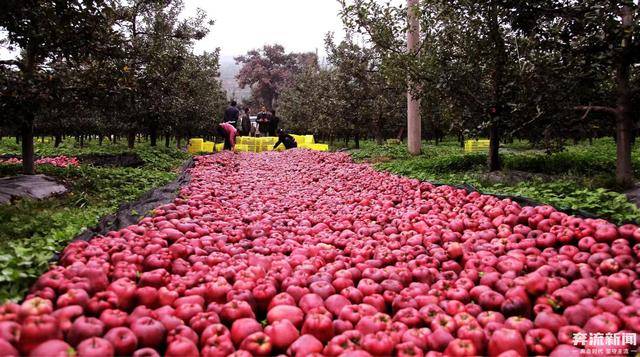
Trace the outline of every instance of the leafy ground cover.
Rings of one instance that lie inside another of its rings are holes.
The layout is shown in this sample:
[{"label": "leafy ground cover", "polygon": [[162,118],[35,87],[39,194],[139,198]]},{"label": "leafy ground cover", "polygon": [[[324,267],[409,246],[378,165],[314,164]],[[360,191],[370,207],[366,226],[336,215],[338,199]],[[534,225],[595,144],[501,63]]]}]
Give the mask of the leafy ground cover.
[{"label": "leafy ground cover", "polygon": [[[364,142],[359,150],[351,151],[354,160],[372,162],[377,169],[433,182],[456,185],[469,184],[486,193],[520,196],[575,212],[584,211],[610,220],[617,223],[640,221],[640,211],[615,185],[615,143],[609,139],[595,140],[592,145],[586,143],[569,146],[562,152],[549,154],[532,148],[528,143],[518,141],[511,145],[506,145],[501,156],[504,164],[504,171],[498,175],[488,173],[486,169],[487,153],[465,153],[457,142],[445,142],[437,146],[425,144],[423,155],[415,157],[410,156],[403,145],[386,145],[380,146],[372,142]],[[635,147],[633,159],[636,176],[640,176],[640,158]]]},{"label": "leafy ground cover", "polygon": [[[167,183],[175,178],[179,167],[188,155],[176,149],[160,147],[152,148],[146,143],[140,143],[133,152],[144,161],[144,166],[136,168],[79,166],[80,167],[59,168],[47,165],[37,166],[38,172],[51,176],[64,183],[71,191],[66,195],[39,201],[21,200],[12,205],[0,206],[0,255],[0,300],[21,297],[35,278],[48,268],[49,262],[54,253],[59,251],[74,237],[88,227],[94,226],[102,217],[114,213],[122,203],[133,201],[149,190]],[[79,156],[87,154],[120,154],[129,152],[125,145],[100,145],[96,142],[90,142],[83,148],[77,147],[71,139],[56,149],[49,143],[36,143],[36,156],[54,156],[58,155]],[[0,154],[19,154],[19,147],[13,139],[5,139],[0,142]],[[11,176],[19,173],[20,165],[0,165],[0,177]]]}]

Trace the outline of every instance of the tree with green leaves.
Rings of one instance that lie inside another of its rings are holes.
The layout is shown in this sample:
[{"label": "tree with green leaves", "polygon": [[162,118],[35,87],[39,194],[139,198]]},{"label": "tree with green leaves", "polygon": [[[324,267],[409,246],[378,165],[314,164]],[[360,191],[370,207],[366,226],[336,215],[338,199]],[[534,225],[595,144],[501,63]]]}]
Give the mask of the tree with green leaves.
[{"label": "tree with green leaves", "polygon": [[634,183],[633,171],[631,163],[631,144],[634,138],[634,127],[637,123],[640,73],[638,66],[640,62],[640,28],[638,24],[640,9],[637,3],[631,0],[617,0],[605,1],[589,0],[577,2],[566,0],[546,0],[517,2],[512,6],[518,11],[513,26],[535,41],[534,47],[540,54],[533,60],[537,64],[540,57],[552,63],[548,69],[555,77],[549,82],[551,87],[558,82],[566,83],[565,89],[574,95],[563,97],[565,110],[573,110],[581,119],[578,125],[585,126],[587,120],[600,119],[605,115],[612,119],[617,144],[616,181],[621,187],[628,187]]},{"label": "tree with green leaves", "polygon": [[49,65],[59,59],[79,61],[96,53],[109,50],[109,45],[117,35],[113,28],[115,19],[113,0],[71,0],[67,1],[7,0],[0,3],[0,28],[6,33],[8,43],[21,51],[18,59],[1,59],[0,65],[11,68],[7,71],[16,71],[8,77],[13,81],[5,88],[10,90],[3,93],[3,98],[18,104],[20,113],[16,118],[22,139],[22,147],[24,174],[34,174],[33,125],[37,111],[49,95],[45,90],[52,75]]}]

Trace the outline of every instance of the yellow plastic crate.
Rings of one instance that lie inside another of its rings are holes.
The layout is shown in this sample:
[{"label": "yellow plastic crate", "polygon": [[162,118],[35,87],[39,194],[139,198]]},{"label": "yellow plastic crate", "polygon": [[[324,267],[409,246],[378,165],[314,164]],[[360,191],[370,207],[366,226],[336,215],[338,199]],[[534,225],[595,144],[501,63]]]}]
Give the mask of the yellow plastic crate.
[{"label": "yellow plastic crate", "polygon": [[292,134],[291,136],[293,137],[298,145],[299,147],[302,144],[306,144],[306,140],[305,136]]},{"label": "yellow plastic crate", "polygon": [[206,141],[202,144],[202,152],[206,152],[209,153],[214,152],[214,142],[210,142]]},{"label": "yellow plastic crate", "polygon": [[305,135],[305,143],[308,144],[315,144],[314,136],[312,135]]},{"label": "yellow plastic crate", "polygon": [[486,151],[489,149],[489,145],[490,141],[485,139],[480,139],[482,140],[466,140],[465,142],[464,151],[467,152],[477,152]]},{"label": "yellow plastic crate", "polygon": [[215,143],[214,150],[215,152],[219,152],[223,151],[224,145],[224,143],[217,143],[216,145]]},{"label": "yellow plastic crate", "polygon": [[202,152],[202,144],[198,145],[189,145],[188,150],[189,153],[197,153]]},{"label": "yellow plastic crate", "polygon": [[248,146],[245,144],[236,144],[235,146],[235,150],[239,152],[247,152],[248,150]]},{"label": "yellow plastic crate", "polygon": [[202,152],[204,140],[200,138],[193,138],[195,139],[190,139],[189,143],[188,152],[191,153],[195,153]]},{"label": "yellow plastic crate", "polygon": [[326,144],[307,144],[307,147],[312,150],[319,151],[325,151],[323,152],[329,151],[329,146]]}]

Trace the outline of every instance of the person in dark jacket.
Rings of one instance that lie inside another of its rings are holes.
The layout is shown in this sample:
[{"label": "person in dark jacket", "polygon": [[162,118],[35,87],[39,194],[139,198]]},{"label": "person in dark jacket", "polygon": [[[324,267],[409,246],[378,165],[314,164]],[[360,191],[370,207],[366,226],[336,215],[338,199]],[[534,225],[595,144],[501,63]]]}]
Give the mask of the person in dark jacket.
[{"label": "person in dark jacket", "polygon": [[270,110],[271,116],[269,124],[269,136],[275,136],[278,132],[278,126],[280,119],[280,118],[276,116],[276,111],[274,110]]},{"label": "person in dark jacket", "polygon": [[285,131],[281,129],[279,130],[278,131],[278,140],[275,144],[273,148],[275,150],[281,143],[284,145],[285,149],[292,149],[297,147],[297,143],[294,137],[285,132]]},{"label": "person in dark jacket", "polygon": [[234,126],[234,128],[237,124],[239,118],[240,112],[238,108],[237,107],[237,103],[234,99],[234,101],[231,101],[230,105],[226,110],[225,109],[223,122],[227,122]]},{"label": "person in dark jacket", "polygon": [[257,117],[258,129],[261,135],[262,136],[266,136],[267,134],[268,136],[271,117],[271,113],[267,111],[265,107],[263,105],[261,112],[257,114]]},{"label": "person in dark jacket", "polygon": [[250,133],[251,129],[250,112],[250,108],[246,107],[240,119],[240,135],[243,136],[248,136]]}]

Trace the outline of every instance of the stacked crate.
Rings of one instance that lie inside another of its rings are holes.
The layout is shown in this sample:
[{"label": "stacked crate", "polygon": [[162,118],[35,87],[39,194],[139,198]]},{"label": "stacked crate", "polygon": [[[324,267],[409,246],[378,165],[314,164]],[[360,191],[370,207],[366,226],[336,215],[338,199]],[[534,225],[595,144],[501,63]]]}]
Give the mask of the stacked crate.
[{"label": "stacked crate", "polygon": [[195,138],[197,139],[192,139],[189,141],[189,145],[188,150],[190,153],[195,153],[202,152],[204,140],[199,138]]},{"label": "stacked crate", "polygon": [[[236,138],[236,142],[235,151],[242,152],[254,152],[273,151],[273,147],[278,140],[278,137],[249,137],[244,136]],[[188,150],[190,153],[213,152],[222,152],[224,144],[223,143],[215,144],[212,142],[206,142],[202,139],[191,139]],[[313,135],[292,135],[295,139],[299,148],[304,148],[319,151],[329,151],[328,145],[324,144],[316,144]],[[280,144],[276,150],[277,151],[281,151],[285,150],[284,145]]]},{"label": "stacked crate", "polygon": [[488,151],[489,147],[490,140],[482,139],[480,140],[466,140],[465,142],[464,151],[467,152],[481,152]]}]

